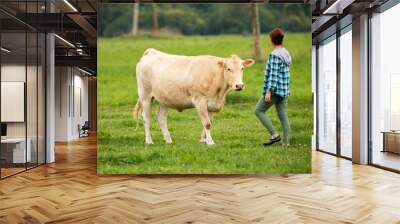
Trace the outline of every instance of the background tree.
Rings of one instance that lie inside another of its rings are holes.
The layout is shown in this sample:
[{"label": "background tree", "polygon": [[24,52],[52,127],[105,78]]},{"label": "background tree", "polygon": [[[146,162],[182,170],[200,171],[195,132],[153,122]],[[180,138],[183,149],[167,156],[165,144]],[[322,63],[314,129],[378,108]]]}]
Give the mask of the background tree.
[{"label": "background tree", "polygon": [[[198,3],[194,4],[169,3],[167,4],[156,4],[158,26],[178,34],[191,35],[207,35],[230,34],[251,35],[253,32],[251,4]],[[260,30],[260,35],[270,32],[275,27],[279,27],[288,32],[310,32],[311,16],[311,10],[308,4],[293,4],[257,4]],[[117,36],[133,32],[133,24],[134,10],[132,10],[132,3],[120,3],[116,4],[99,4],[98,8],[99,22],[98,37],[108,37]],[[153,29],[153,8],[151,3],[140,3],[140,19],[138,19],[138,29],[148,31]],[[139,16],[139,8],[137,11]]]},{"label": "background tree", "polygon": [[252,15],[252,21],[254,40],[254,57],[256,60],[260,60],[261,58],[261,53],[260,34],[260,25],[258,9],[258,5],[255,3],[251,3]]},{"label": "background tree", "polygon": [[153,33],[157,32],[159,30],[158,17],[157,11],[157,7],[156,3],[152,2],[154,3],[150,3],[152,4],[152,29]]},{"label": "background tree", "polygon": [[135,36],[138,34],[139,24],[139,2],[138,4],[137,2],[133,4],[133,8],[132,25],[132,35]]}]

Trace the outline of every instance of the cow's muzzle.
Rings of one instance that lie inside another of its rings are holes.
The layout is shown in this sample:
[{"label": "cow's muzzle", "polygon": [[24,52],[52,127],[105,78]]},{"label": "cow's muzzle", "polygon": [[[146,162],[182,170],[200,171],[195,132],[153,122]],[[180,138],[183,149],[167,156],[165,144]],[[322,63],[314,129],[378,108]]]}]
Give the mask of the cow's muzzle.
[{"label": "cow's muzzle", "polygon": [[244,84],[236,84],[234,90],[236,91],[240,91],[244,89]]}]

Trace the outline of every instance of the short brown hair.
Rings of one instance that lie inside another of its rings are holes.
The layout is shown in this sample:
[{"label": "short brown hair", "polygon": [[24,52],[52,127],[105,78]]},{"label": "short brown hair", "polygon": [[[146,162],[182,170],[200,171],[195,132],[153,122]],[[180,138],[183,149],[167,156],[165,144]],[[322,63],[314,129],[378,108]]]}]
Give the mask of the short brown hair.
[{"label": "short brown hair", "polygon": [[283,41],[284,37],[284,33],[282,29],[278,28],[276,28],[272,30],[269,34],[269,36],[273,44],[277,45],[281,45]]}]

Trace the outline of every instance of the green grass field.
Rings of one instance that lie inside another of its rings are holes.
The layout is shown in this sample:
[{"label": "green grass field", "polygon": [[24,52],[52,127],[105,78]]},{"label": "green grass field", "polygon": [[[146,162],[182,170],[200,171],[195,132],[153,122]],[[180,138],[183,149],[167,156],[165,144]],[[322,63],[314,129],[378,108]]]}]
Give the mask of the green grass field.
[{"label": "green grass field", "polygon": [[[137,99],[137,93],[135,73],[135,66],[145,49],[152,47],[172,54],[191,55],[207,54],[225,57],[235,53],[243,59],[251,57],[253,42],[252,36],[187,36],[165,37],[123,37],[98,40],[98,124],[98,174],[266,174],[289,173],[311,173],[311,137],[313,125],[313,112],[311,86],[311,61],[310,57],[311,41],[311,34],[288,34],[285,38],[286,48],[291,52],[293,59],[291,70],[291,95],[289,99],[289,118],[291,125],[291,147],[283,148],[280,143],[268,148],[261,146],[261,142],[269,138],[269,134],[259,122],[254,113],[254,107],[261,94],[265,64],[265,60],[259,61],[252,67],[245,70],[244,79],[246,89],[241,92],[231,92],[228,96],[224,109],[213,117],[212,128],[212,135],[216,145],[208,146],[198,143],[202,127],[196,109],[185,110],[181,113],[171,109],[168,118],[168,125],[174,142],[171,146],[165,144],[155,116],[157,107],[156,102],[153,103],[152,134],[154,145],[144,146],[144,129],[141,120],[139,128],[135,131],[136,123],[132,117],[132,111]],[[277,129],[281,132],[280,124],[274,108],[269,113]],[[264,34],[262,41],[263,47],[270,51],[271,47]],[[263,58],[267,58],[267,52],[264,52]]]}]

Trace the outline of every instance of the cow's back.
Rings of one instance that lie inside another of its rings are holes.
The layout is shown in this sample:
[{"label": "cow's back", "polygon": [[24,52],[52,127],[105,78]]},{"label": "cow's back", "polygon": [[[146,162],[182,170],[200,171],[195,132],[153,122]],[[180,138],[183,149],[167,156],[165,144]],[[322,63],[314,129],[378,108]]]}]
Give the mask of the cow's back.
[{"label": "cow's back", "polygon": [[137,66],[137,74],[138,84],[145,86],[157,100],[159,102],[173,108],[182,109],[193,107],[192,99],[195,94],[204,95],[212,85],[210,84],[214,83],[215,73],[218,73],[218,58],[213,56],[181,56],[168,54],[151,48],[146,50]]}]

